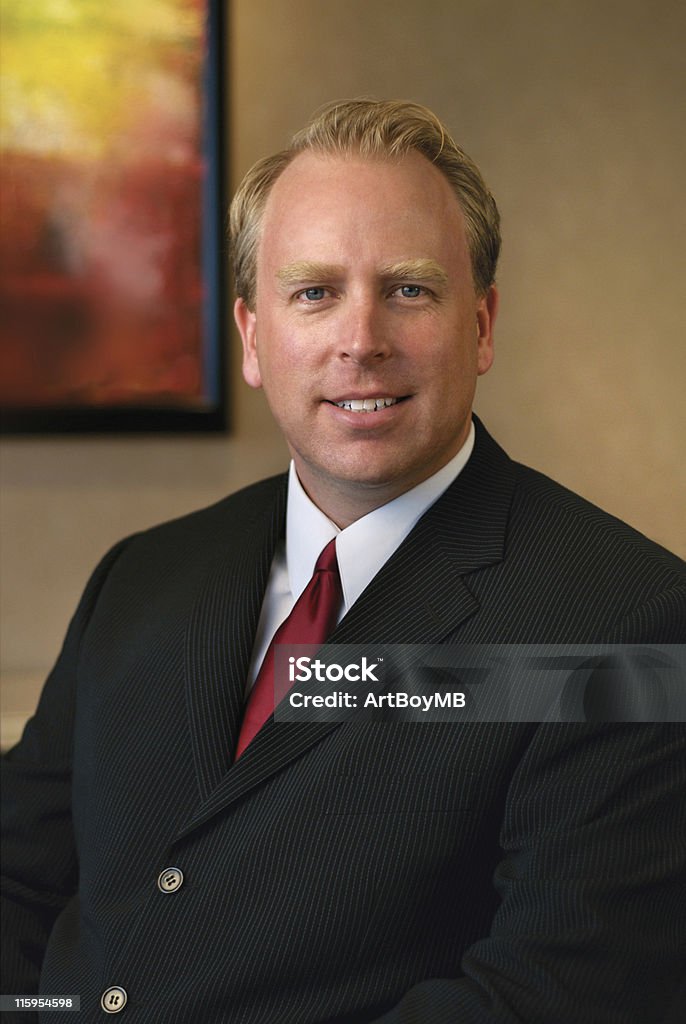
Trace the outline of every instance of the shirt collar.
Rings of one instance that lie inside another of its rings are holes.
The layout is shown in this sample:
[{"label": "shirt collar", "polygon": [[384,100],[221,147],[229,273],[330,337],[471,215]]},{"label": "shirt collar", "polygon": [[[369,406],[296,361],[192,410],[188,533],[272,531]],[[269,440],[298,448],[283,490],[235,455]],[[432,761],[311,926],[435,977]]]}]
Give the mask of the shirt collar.
[{"label": "shirt collar", "polygon": [[290,466],[289,477],[286,534],[286,555],[290,589],[295,601],[308,584],[321,551],[332,538],[337,537],[336,548],[344,601],[344,613],[355,602],[381,568],[399,546],[428,508],[438,499],[464,468],[473,450],[475,432],[473,422],[467,439],[458,453],[436,473],[399,497],[378,508],[341,530],[313,503],[302,487],[292,461]]}]

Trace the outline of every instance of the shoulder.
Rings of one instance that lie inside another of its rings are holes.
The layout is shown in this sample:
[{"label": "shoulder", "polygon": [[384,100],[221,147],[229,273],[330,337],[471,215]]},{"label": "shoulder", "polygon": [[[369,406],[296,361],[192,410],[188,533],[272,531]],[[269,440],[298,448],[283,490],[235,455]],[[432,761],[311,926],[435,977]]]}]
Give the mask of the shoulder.
[{"label": "shoulder", "polygon": [[95,628],[99,644],[107,643],[114,651],[119,643],[124,649],[134,634],[141,642],[163,622],[169,636],[190,612],[199,593],[220,576],[225,580],[241,576],[246,560],[269,562],[271,550],[283,527],[288,479],[285,474],[249,486],[208,507],[152,527],[123,539],[104,556],[89,580],[76,617],[80,634],[88,627]]},{"label": "shoulder", "polygon": [[515,477],[511,519],[512,529],[531,541],[537,536],[542,536],[547,547],[572,559],[591,558],[605,561],[621,557],[627,565],[662,567],[663,572],[684,580],[686,566],[680,558],[616,517],[542,473],[520,463],[514,463]]},{"label": "shoulder", "polygon": [[251,484],[211,505],[149,528],[134,535],[137,544],[161,545],[165,546],[180,543],[209,543],[218,538],[235,537],[236,533],[260,524],[264,519],[268,520],[285,505],[288,474],[279,475]]},{"label": "shoulder", "polygon": [[216,563],[235,557],[236,553],[247,548],[272,544],[283,528],[287,493],[287,474],[281,474],[248,486],[209,506],[140,531],[119,542],[105,557],[101,565],[107,568],[108,581],[119,578],[157,580],[163,586],[175,579],[181,581],[202,575]]},{"label": "shoulder", "polygon": [[686,614],[686,565],[680,558],[630,526],[540,472],[520,464],[515,464],[515,477],[506,551],[514,563],[525,568],[532,580],[546,580],[549,599],[553,601],[563,593],[593,610],[592,621],[614,629],[617,642],[644,634],[658,639],[658,623],[667,623],[663,642],[677,639]]},{"label": "shoulder", "polygon": [[488,522],[490,531],[505,525],[505,549],[509,555],[528,553],[530,561],[544,560],[552,565],[590,562],[600,567],[621,561],[627,569],[653,568],[658,573],[684,582],[686,566],[680,558],[627,524],[543,473],[510,459],[475,416],[477,444],[464,475],[474,505]]},{"label": "shoulder", "polygon": [[[530,633],[552,639],[583,637],[583,643],[602,638],[609,642],[641,642],[645,637],[663,643],[679,642],[686,617],[686,564],[676,556],[638,531],[542,473],[511,460],[477,420],[477,444],[472,458],[476,464],[467,484],[472,508],[479,509],[480,550],[490,542],[498,554],[489,568],[470,576],[470,583],[483,599],[496,599],[505,634],[518,640]],[[499,530],[497,545],[489,540]]]}]

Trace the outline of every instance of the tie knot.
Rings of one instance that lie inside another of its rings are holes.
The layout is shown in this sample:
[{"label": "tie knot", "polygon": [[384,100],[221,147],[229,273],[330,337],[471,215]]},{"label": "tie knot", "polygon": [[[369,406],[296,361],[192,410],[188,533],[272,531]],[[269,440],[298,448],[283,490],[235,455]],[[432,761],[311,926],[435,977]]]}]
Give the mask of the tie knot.
[{"label": "tie knot", "polygon": [[338,567],[336,551],[336,538],[333,538],[325,547],[322,551],[316,563],[314,572],[327,571],[339,572]]}]

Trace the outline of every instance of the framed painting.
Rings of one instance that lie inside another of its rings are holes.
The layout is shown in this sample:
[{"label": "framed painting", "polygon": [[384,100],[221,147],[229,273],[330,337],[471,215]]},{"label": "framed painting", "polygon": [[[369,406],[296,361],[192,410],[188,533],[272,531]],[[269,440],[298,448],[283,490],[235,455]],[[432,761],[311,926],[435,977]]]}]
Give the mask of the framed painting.
[{"label": "framed painting", "polygon": [[121,0],[111,5],[98,0],[1,0],[4,38],[0,119],[2,218],[0,241],[0,403],[2,428],[6,433],[181,432],[227,429],[224,297],[223,184],[223,0]]}]

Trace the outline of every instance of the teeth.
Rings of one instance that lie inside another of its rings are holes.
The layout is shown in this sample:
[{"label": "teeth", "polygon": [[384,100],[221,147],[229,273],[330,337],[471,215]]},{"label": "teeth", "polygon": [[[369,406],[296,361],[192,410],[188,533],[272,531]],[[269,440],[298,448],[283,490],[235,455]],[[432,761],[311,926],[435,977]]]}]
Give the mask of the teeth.
[{"label": "teeth", "polygon": [[370,398],[362,400],[352,399],[354,400],[346,400],[335,403],[338,407],[357,412],[372,412],[396,404],[399,400],[396,398],[385,398]]}]

